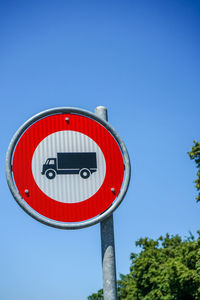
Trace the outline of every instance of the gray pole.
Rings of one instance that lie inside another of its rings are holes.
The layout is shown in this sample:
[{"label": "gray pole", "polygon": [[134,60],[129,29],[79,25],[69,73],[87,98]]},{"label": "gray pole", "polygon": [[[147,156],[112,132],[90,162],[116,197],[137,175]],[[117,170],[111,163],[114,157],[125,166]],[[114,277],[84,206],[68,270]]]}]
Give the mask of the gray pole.
[{"label": "gray pole", "polygon": [[[101,237],[102,259],[103,281],[103,286],[104,300],[117,300],[116,274],[115,254],[114,235],[113,215],[111,215],[108,217],[100,223],[101,233]],[[106,107],[101,106],[97,106],[95,110],[96,115],[97,115],[101,118],[107,121],[108,120],[107,111]]]}]

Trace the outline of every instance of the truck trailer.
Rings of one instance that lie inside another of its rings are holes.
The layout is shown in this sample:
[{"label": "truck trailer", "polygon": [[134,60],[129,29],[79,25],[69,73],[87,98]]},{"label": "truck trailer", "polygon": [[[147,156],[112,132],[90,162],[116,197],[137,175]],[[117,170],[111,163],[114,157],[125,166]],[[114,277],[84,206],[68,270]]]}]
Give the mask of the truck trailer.
[{"label": "truck trailer", "polygon": [[43,165],[41,174],[44,175],[49,179],[54,179],[56,175],[67,174],[72,174],[70,175],[78,174],[84,179],[85,179],[89,178],[91,174],[97,171],[97,167],[96,152],[58,152],[56,158],[47,158],[46,162]]}]

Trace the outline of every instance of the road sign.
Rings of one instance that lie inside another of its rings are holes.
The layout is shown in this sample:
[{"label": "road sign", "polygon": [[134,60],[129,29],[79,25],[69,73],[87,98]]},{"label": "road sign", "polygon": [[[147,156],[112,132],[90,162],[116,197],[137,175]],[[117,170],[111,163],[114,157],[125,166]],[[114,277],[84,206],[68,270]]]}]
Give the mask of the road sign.
[{"label": "road sign", "polygon": [[81,109],[73,108],[55,108],[40,113],[29,120],[18,130],[11,141],[7,154],[6,165],[7,180],[12,193],[20,206],[30,215],[36,219],[48,225],[64,229],[85,227],[97,223],[112,213],[121,202],[127,190],[130,176],[130,167],[128,155],[124,144],[119,136],[113,128],[104,120],[92,113]]}]

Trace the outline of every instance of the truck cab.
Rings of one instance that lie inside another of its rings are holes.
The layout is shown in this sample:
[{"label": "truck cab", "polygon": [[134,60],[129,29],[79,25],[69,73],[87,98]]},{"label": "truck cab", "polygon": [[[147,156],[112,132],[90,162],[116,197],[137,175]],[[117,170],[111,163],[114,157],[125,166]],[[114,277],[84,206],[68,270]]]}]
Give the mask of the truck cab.
[{"label": "truck cab", "polygon": [[47,170],[52,169],[56,171],[57,167],[56,166],[56,158],[48,158],[43,166],[41,174],[43,175],[45,174]]}]

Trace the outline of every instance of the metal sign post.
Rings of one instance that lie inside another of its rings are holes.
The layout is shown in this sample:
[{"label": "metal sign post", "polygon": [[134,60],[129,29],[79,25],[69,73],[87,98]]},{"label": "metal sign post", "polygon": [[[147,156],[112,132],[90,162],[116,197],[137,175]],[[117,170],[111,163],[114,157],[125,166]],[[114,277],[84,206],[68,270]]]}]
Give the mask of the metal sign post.
[{"label": "metal sign post", "polygon": [[115,253],[114,235],[113,214],[106,219],[100,223],[101,233],[101,238],[102,258],[102,262],[103,280],[103,284],[104,300],[116,300],[117,298],[116,272]]},{"label": "metal sign post", "polygon": [[[102,260],[103,282],[103,286],[104,300],[117,300],[116,272],[115,254],[114,233],[113,216],[111,213],[111,215],[100,223],[101,234],[101,238]],[[95,113],[101,118],[107,121],[108,121],[107,110],[104,106],[100,106],[95,109]]]}]

